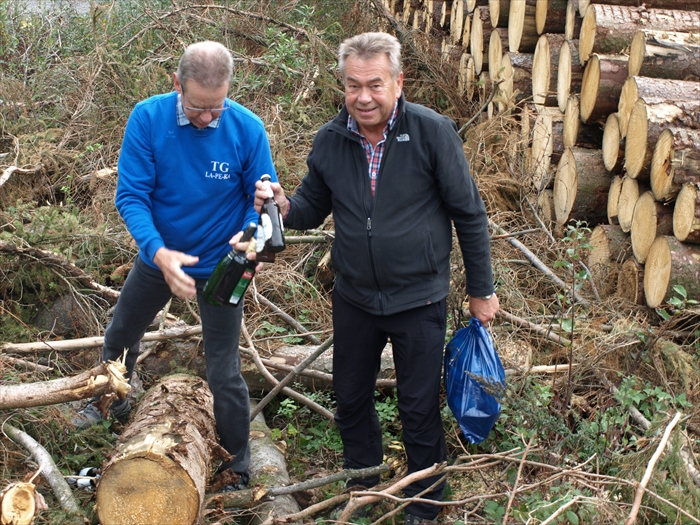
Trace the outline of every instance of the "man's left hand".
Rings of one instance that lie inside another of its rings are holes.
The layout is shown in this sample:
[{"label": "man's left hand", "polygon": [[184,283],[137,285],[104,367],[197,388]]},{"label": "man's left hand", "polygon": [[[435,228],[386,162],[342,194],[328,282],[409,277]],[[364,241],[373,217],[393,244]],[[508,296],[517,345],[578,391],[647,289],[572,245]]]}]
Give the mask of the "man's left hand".
[{"label": "man's left hand", "polygon": [[469,309],[471,315],[478,318],[484,326],[487,326],[497,313],[500,307],[499,301],[497,295],[494,293],[488,300],[471,297],[469,299]]}]

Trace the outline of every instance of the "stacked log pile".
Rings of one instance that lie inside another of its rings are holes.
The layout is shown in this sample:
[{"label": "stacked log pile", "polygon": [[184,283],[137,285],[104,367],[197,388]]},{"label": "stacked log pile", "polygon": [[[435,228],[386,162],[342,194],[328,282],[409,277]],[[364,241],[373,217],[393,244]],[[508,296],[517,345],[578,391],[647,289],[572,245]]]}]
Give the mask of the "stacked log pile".
[{"label": "stacked log pile", "polygon": [[[640,6],[638,0],[608,0],[603,3],[572,0],[385,0],[385,6],[400,21],[433,36],[446,57],[459,57],[459,88],[464,97],[474,100],[476,80],[502,90],[497,107],[490,105],[486,114],[518,117],[527,143],[525,154],[531,177],[528,183],[541,215],[560,230],[571,221],[586,221],[592,230],[589,266],[600,289],[655,308],[675,296],[674,286],[683,285],[689,298],[700,297],[700,164],[700,0],[647,0]],[[480,103],[486,103],[490,94],[483,90],[478,93]]]}]

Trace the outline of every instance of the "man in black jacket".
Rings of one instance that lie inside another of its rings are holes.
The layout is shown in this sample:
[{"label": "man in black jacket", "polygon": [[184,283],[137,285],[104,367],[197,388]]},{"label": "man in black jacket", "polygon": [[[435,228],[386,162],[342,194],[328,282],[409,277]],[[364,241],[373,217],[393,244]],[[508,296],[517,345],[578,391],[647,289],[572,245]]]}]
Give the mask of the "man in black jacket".
[{"label": "man in black jacket", "polygon": [[[486,211],[469,169],[455,122],[427,108],[407,102],[402,94],[403,77],[399,41],[387,33],[365,33],[343,41],[339,51],[339,67],[345,87],[345,106],[337,117],[319,129],[307,160],[308,172],[295,195],[287,199],[279,183],[272,184],[275,201],[279,204],[287,226],[296,229],[317,228],[332,211],[336,234],[331,255],[336,275],[333,298],[334,351],[333,378],[337,404],[335,419],[344,443],[344,468],[361,468],[382,464],[382,435],[374,404],[374,393],[382,349],[391,340],[396,370],[399,409],[410,474],[445,460],[446,450],[439,403],[442,361],[446,329],[446,299],[449,289],[453,223],[464,259],[471,313],[487,325],[500,307],[494,292]],[[412,503],[406,507],[406,525],[433,524],[440,507],[424,503]],[[404,491],[409,498],[427,490],[421,497],[440,501],[445,484],[430,477],[410,485]],[[349,485],[374,486],[379,477],[352,480]],[[266,193],[259,187],[254,204],[258,210]]]}]

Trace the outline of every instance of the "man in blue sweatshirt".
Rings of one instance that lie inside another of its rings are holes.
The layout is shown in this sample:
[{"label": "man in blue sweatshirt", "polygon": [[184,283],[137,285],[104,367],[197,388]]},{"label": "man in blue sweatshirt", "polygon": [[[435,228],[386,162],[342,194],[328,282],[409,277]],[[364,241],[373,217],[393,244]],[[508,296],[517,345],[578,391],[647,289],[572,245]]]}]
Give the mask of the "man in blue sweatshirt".
[{"label": "man in blue sweatshirt", "polygon": [[[470,172],[455,122],[429,109],[406,101],[402,93],[403,79],[399,41],[387,33],[365,33],[343,41],[339,51],[339,69],[345,86],[345,105],[337,117],[319,129],[307,159],[308,172],[294,196],[287,198],[279,183],[271,185],[287,226],[296,229],[316,228],[332,212],[336,231],[331,259],[336,275],[332,299],[334,336],[333,381],[337,404],[335,417],[344,445],[344,467],[353,469],[380,465],[383,459],[382,434],[374,404],[375,386],[383,347],[391,339],[397,380],[398,404],[410,474],[446,460],[446,446],[440,411],[441,370],[446,329],[446,299],[450,285],[450,252],[452,248],[452,224],[457,234],[466,272],[471,314],[487,325],[500,307],[494,291],[486,210]],[[403,490],[407,496],[424,498],[407,506],[405,525],[434,524],[440,508],[423,500],[441,501],[445,482],[434,477],[414,482]],[[348,485],[373,486],[379,482],[379,476],[349,481]],[[259,183],[255,205],[260,206],[266,193]]]},{"label": "man in blue sweatshirt", "polygon": [[[217,263],[238,242],[244,226],[259,217],[253,205],[254,185],[264,173],[277,180],[264,124],[256,115],[227,97],[233,73],[233,61],[230,53],[221,43],[201,42],[186,47],[174,76],[175,91],[151,97],[137,104],[127,123],[118,165],[117,207],[140,251],[124,285],[112,319],[106,329],[102,360],[116,360],[128,349],[126,358],[127,378],[131,378],[139,351],[139,342],[156,315],[174,295],[182,299],[197,298],[202,324],[208,382],[214,398],[214,413],[221,444],[233,456],[233,460],[221,466],[220,470],[231,469],[236,475],[231,488],[240,488],[246,484],[250,454],[248,445],[250,412],[248,390],[242,376],[238,349],[243,307],[213,306],[202,299],[202,289]],[[104,416],[93,402],[74,419],[76,426],[84,426]],[[110,411],[116,417],[124,419],[130,410],[128,400],[112,404]]]}]

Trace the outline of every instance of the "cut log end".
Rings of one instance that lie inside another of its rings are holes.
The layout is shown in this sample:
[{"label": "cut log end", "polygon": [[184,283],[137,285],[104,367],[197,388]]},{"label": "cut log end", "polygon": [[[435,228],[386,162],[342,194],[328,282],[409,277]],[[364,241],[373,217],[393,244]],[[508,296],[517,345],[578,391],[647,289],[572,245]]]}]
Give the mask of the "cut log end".
[{"label": "cut log end", "polygon": [[635,32],[630,47],[630,51],[628,65],[628,74],[630,77],[639,75],[646,52],[646,39],[643,31],[639,31]]},{"label": "cut log end", "polygon": [[615,113],[609,115],[604,126],[602,150],[603,156],[603,160],[605,167],[608,171],[615,171],[620,159],[620,137],[619,122],[617,114]]},{"label": "cut log end", "polygon": [[550,53],[550,49],[548,39],[546,35],[542,35],[538,40],[533,59],[532,80],[532,84],[533,102],[538,105],[544,105],[547,98],[550,85],[551,70]]},{"label": "cut log end", "polygon": [[618,296],[635,304],[645,304],[643,280],[644,282],[644,268],[635,259],[631,258],[624,262],[618,275],[617,292]]},{"label": "cut log end", "polygon": [[563,142],[565,147],[572,147],[576,144],[578,137],[580,122],[580,105],[578,96],[574,95],[570,95],[567,100],[566,107],[564,113]]},{"label": "cut log end", "polygon": [[657,235],[657,219],[656,206],[652,192],[644,192],[637,201],[634,208],[630,234],[631,243],[634,255],[638,262],[643,263],[645,262],[650,248]]},{"label": "cut log end", "polygon": [[160,524],[183,525],[191,525],[196,522],[200,505],[198,491],[192,481],[176,463],[163,456],[134,458],[116,463],[108,470],[100,480],[97,496],[97,512],[102,525]]},{"label": "cut log end", "polygon": [[620,197],[623,180],[622,176],[615,176],[611,183],[608,195],[607,208],[608,223],[612,225],[619,225],[619,220],[618,214],[619,212],[619,197]]},{"label": "cut log end", "polygon": [[695,215],[696,204],[698,195],[697,186],[693,184],[684,184],[677,197],[674,208],[673,219],[673,232],[675,237],[681,241],[685,241],[691,234],[694,231],[700,227]]},{"label": "cut log end", "polygon": [[650,248],[647,259],[644,275],[644,291],[646,298],[647,305],[653,308],[660,306],[666,297],[671,275],[671,250],[667,238],[662,236],[655,239]]},{"label": "cut log end", "polygon": [[618,114],[621,138],[625,138],[627,134],[629,117],[633,107],[638,98],[638,89],[635,77],[630,77],[624,82],[620,95],[618,105]]},{"label": "cut log end", "polygon": [[570,148],[567,148],[560,159],[557,168],[555,177],[553,193],[556,222],[560,225],[564,225],[568,220],[575,201],[578,187],[578,177],[576,163],[574,156]]},{"label": "cut log end", "polygon": [[640,193],[639,184],[637,180],[628,176],[624,176],[622,182],[620,194],[618,202],[618,218],[619,224],[624,232],[630,232],[634,209],[634,207],[639,197]]},{"label": "cut log end", "polygon": [[470,38],[470,49],[474,60],[475,74],[480,75],[482,71],[483,63],[483,56],[484,52],[483,47],[483,24],[480,16],[474,16],[472,20]]},{"label": "cut log end", "polygon": [[597,55],[592,55],[585,68],[582,81],[580,107],[580,114],[582,122],[587,122],[593,112],[597,100],[600,81],[600,64]]},{"label": "cut log end", "polygon": [[667,129],[662,131],[657,140],[652,158],[650,180],[652,192],[657,200],[661,201],[665,201],[669,199],[673,184],[673,174],[671,168],[671,157],[673,142],[673,133]]},{"label": "cut log end", "polygon": [[[579,54],[580,62],[582,66],[586,64],[590,57],[593,49],[596,35],[596,26],[597,26],[595,10],[589,6],[583,15],[583,21],[581,27],[579,39]],[[579,4],[580,6],[581,0],[579,0]]]},{"label": "cut log end", "polygon": [[571,84],[572,55],[570,45],[568,41],[564,41],[560,49],[557,73],[557,101],[560,111],[565,112],[570,94]]},{"label": "cut log end", "polygon": [[643,99],[639,98],[635,103],[631,111],[629,119],[625,144],[625,167],[629,176],[636,179],[642,171],[645,161],[648,142],[648,125],[646,104]]}]

